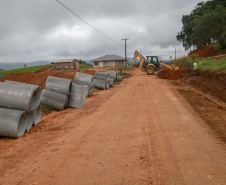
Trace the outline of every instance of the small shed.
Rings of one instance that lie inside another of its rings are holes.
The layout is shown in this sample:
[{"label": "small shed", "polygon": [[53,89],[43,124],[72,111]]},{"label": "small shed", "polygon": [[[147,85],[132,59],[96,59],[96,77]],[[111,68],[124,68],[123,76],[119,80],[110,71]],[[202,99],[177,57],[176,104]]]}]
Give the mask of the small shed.
[{"label": "small shed", "polygon": [[126,65],[126,61],[124,57],[122,57],[115,55],[106,55],[101,57],[100,57],[93,60],[93,68],[101,68],[114,67],[115,69],[116,65],[118,67],[125,67]]},{"label": "small shed", "polygon": [[64,60],[59,60],[55,62],[55,70],[62,70],[75,69],[79,69],[79,61],[76,59],[66,59]]}]

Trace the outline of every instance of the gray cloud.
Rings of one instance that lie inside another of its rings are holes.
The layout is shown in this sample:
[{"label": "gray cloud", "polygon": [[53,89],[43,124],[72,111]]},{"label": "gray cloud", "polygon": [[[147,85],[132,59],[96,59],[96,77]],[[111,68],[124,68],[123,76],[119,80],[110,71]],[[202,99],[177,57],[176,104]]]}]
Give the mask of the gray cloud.
[{"label": "gray cloud", "polygon": [[0,62],[26,62],[38,60],[48,60],[52,61],[65,58],[89,59],[93,59],[106,54],[115,54],[124,56],[124,42],[120,38],[129,37],[128,46],[128,56],[133,56],[134,50],[139,50],[145,55],[153,54],[161,56],[168,59],[169,55],[174,55],[175,46],[177,47],[178,55],[182,55],[186,54],[183,49],[181,44],[176,39],[176,35],[182,28],[181,19],[182,15],[189,14],[200,0],[170,0],[166,1],[152,0],[123,0],[61,0],[61,1],[77,14],[103,33],[104,34],[122,44],[118,44],[107,39],[72,14],[54,0],[15,0],[5,1],[1,0],[0,13]]}]

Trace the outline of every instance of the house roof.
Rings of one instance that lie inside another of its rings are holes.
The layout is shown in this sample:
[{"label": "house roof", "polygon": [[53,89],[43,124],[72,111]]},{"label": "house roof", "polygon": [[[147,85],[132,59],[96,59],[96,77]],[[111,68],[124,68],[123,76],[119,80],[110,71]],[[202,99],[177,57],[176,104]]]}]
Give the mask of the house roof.
[{"label": "house roof", "polygon": [[79,61],[76,59],[67,59],[63,60],[59,60],[54,63],[64,63],[73,62],[74,60]]},{"label": "house roof", "polygon": [[117,61],[126,60],[124,59],[126,58],[115,55],[106,55],[101,57],[100,57],[93,60],[94,62],[97,61],[113,61],[111,60]]}]

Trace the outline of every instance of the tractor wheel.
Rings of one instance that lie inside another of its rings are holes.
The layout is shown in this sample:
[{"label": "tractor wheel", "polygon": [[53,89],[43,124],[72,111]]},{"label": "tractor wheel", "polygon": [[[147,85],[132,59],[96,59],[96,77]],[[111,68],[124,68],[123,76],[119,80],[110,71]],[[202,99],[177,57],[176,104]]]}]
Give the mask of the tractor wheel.
[{"label": "tractor wheel", "polygon": [[146,73],[149,75],[153,75],[155,72],[155,68],[151,66],[150,66],[146,68]]}]

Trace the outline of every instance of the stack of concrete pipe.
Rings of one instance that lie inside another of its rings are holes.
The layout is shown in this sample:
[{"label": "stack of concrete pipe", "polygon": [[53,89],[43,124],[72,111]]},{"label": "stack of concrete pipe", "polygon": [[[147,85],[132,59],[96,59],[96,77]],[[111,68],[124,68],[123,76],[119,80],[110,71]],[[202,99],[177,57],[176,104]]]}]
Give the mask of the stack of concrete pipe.
[{"label": "stack of concrete pipe", "polygon": [[91,94],[93,90],[94,76],[92,75],[87,74],[83,73],[77,72],[74,79],[74,84],[80,85],[84,85],[87,86],[87,90],[86,97],[89,97]]},{"label": "stack of concrete pipe", "polygon": [[41,103],[43,103],[49,105],[53,107],[57,110],[62,110],[66,107],[68,107],[69,102],[69,98],[71,86],[71,80],[67,79],[49,76],[48,77],[46,81],[45,88],[42,92],[41,99]]},{"label": "stack of concrete pipe", "polygon": [[110,88],[108,87],[113,87],[116,83],[117,82],[121,82],[122,80],[122,76],[118,75],[118,72],[112,71],[107,71],[105,72],[96,72],[94,77],[95,77],[94,81],[94,85],[96,88],[104,90]]},{"label": "stack of concrete pipe", "polygon": [[110,87],[112,87],[116,84],[117,80],[118,72],[112,71],[107,71],[109,74],[109,83]]},{"label": "stack of concrete pipe", "polygon": [[99,89],[104,90],[109,88],[109,82],[110,84],[109,77],[109,73],[107,72],[96,72],[94,76],[94,87]]},{"label": "stack of concrete pipe", "polygon": [[62,110],[69,107],[80,108],[85,106],[86,97],[87,95],[89,96],[91,92],[91,88],[93,84],[89,85],[89,81],[87,75],[84,79],[84,76],[82,72],[81,75],[81,79],[77,76],[75,77],[76,81],[72,84],[71,80],[67,79],[49,76],[46,81],[45,88],[42,92],[41,101],[43,103],[49,105],[53,107],[57,110]]},{"label": "stack of concrete pipe", "polygon": [[17,138],[23,135],[25,131],[29,131],[32,126],[38,124],[41,118],[42,112],[42,108],[39,103],[41,90],[40,87],[35,85],[10,81],[5,81],[4,83],[0,83],[0,136],[15,137]]}]

